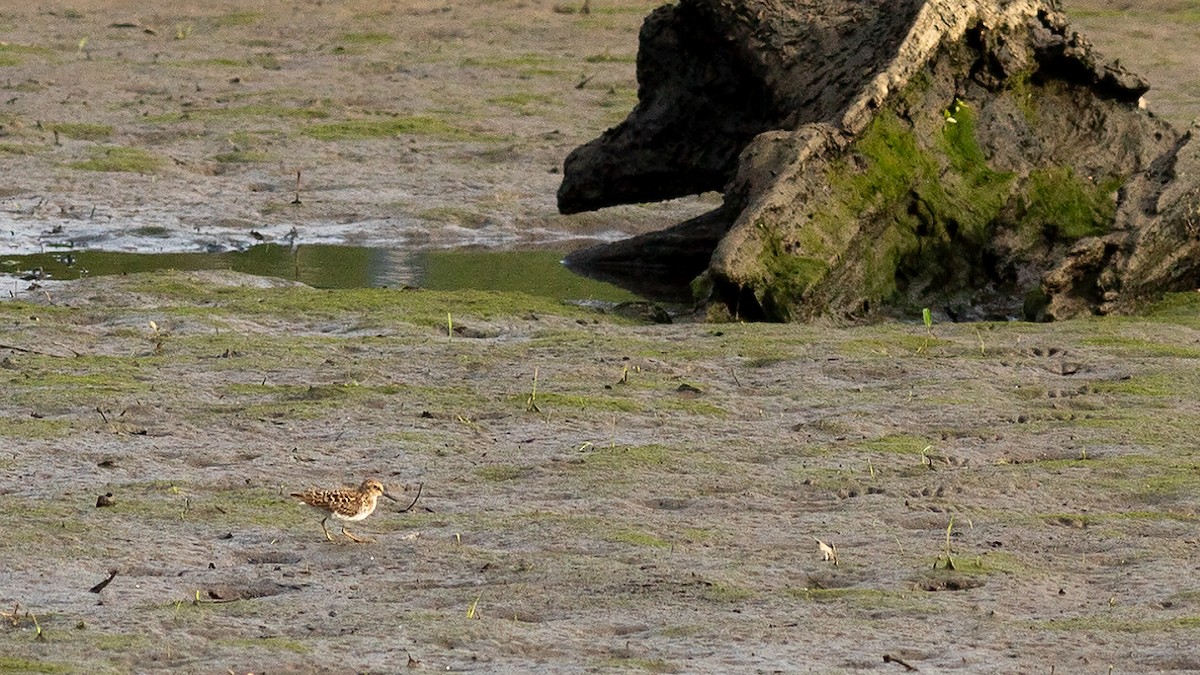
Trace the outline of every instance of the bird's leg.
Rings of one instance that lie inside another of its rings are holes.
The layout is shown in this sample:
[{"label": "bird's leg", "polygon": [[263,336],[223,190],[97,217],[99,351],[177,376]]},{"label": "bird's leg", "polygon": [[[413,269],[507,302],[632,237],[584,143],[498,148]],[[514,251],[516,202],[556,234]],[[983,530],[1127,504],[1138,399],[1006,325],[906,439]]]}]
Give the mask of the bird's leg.
[{"label": "bird's leg", "polygon": [[327,518],[324,518],[321,522],[321,526],[324,533],[328,540],[332,542],[334,539],[326,527],[326,522]]},{"label": "bird's leg", "polygon": [[353,541],[359,543],[370,543],[373,541],[370,539],[360,538],[347,531],[343,524],[342,530],[342,534]]}]

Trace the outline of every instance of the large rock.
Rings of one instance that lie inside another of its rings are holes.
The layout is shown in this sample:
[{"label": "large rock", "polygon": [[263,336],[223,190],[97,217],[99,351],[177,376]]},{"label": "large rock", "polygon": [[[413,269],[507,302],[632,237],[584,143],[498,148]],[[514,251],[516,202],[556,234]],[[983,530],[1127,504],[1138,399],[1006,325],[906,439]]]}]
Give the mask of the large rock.
[{"label": "large rock", "polygon": [[1102,237],[1087,238],[1079,242],[1043,282],[1050,292],[1050,315],[1062,317],[1089,313],[1132,313],[1167,292],[1200,289],[1200,193],[1200,143],[1194,142],[1194,125],[1170,151],[1158,158],[1148,170],[1137,175],[1125,185],[1112,231]]},{"label": "large rock", "polygon": [[681,277],[703,276],[708,295],[744,318],[777,320],[917,314],[925,306],[950,319],[1061,317],[1093,312],[1131,311],[1164,292],[1197,284],[1196,148],[1138,105],[1148,83],[1098,56],[1055,7],[1037,0],[682,0],[652,13],[643,28],[638,62],[639,104],[624,123],[567,157],[559,207],[567,212],[723,189],[726,203],[714,213],[669,230],[572,256],[575,266],[637,275],[671,268]]}]

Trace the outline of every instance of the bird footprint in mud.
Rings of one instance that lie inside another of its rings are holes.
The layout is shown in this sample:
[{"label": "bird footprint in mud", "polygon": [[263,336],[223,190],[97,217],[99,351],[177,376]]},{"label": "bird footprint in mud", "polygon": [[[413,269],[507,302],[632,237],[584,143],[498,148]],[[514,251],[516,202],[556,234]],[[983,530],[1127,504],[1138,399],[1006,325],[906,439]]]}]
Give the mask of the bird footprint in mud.
[{"label": "bird footprint in mud", "polygon": [[1040,347],[1033,347],[1029,349],[1029,353],[1033,356],[1038,357],[1050,357],[1065,355],[1065,350],[1055,347],[1044,348]]},{"label": "bird footprint in mud", "polygon": [[910,497],[927,497],[940,498],[944,497],[946,490],[944,485],[939,485],[935,487],[928,486],[918,489],[914,488],[906,494]]},{"label": "bird footprint in mud", "polygon": [[[940,499],[944,498],[949,494],[961,494],[964,490],[960,487],[948,487],[944,483],[933,486],[927,486],[910,490],[906,495],[911,498],[923,498]],[[932,510],[940,512],[944,508],[936,505],[932,505],[928,507]]]}]

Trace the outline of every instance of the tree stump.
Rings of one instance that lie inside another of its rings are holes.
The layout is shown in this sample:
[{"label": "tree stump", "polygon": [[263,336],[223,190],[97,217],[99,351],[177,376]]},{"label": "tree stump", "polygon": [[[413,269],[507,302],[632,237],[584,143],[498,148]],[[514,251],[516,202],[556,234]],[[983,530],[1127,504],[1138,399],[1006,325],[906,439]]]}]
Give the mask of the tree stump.
[{"label": "tree stump", "polygon": [[1148,82],[1097,55],[1087,40],[1072,30],[1056,4],[1034,0],[682,0],[652,12],[642,27],[637,65],[639,103],[623,123],[568,155],[558,196],[560,211],[571,212],[721,190],[725,203],[711,213],[659,232],[578,252],[567,259],[574,268],[598,275],[689,280],[699,299],[724,306],[741,319],[783,321],[830,317],[853,320],[919,315],[928,306],[942,320],[1020,319],[1043,320],[1095,313],[1133,312],[1167,292],[1200,285],[1200,149],[1140,104]]}]

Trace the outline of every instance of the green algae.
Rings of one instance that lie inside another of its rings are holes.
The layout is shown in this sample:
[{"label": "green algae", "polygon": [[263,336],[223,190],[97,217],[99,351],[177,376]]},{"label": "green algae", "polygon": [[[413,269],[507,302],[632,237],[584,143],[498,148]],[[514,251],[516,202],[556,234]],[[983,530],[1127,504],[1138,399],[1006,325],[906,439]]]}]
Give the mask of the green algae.
[{"label": "green algae", "polygon": [[643,531],[630,528],[631,529],[617,529],[607,533],[606,538],[610,541],[627,544],[640,547],[657,548],[669,548],[673,545],[671,541]]},{"label": "green algae", "polygon": [[80,140],[99,141],[106,140],[112,136],[114,130],[111,125],[90,123],[48,122],[42,124],[45,128],[69,138]]},{"label": "green algae", "polygon": [[939,608],[936,604],[929,602],[927,595],[912,591],[854,587],[828,588],[806,588],[787,588],[787,595],[807,602],[819,604],[833,604],[861,610],[877,611],[884,609],[911,612],[921,616],[937,612]]},{"label": "green algae", "polygon": [[[1147,308],[1142,317],[1123,319],[1134,324],[1144,320],[1173,324],[1195,328],[1200,328],[1200,293],[1192,292],[1184,293],[1168,293],[1161,299]],[[1113,321],[1122,321],[1114,318]]]},{"label": "green algae", "polygon": [[335,38],[336,42],[353,45],[372,46],[387,44],[394,41],[395,37],[391,34],[379,32],[357,32],[355,33],[343,33]]},{"label": "green algae", "polygon": [[1188,378],[1181,378],[1178,374],[1171,372],[1166,372],[1131,376],[1117,381],[1099,382],[1094,385],[1097,392],[1102,392],[1142,397],[1162,397],[1195,394],[1200,390],[1200,384]]},{"label": "green algae", "polygon": [[1086,337],[1080,340],[1081,345],[1101,347],[1107,348],[1128,356],[1149,357],[1167,357],[1193,359],[1200,358],[1200,348],[1187,345],[1173,344],[1140,337],[1133,337],[1118,335],[1101,335],[1103,336]]},{"label": "green algae", "polygon": [[647,446],[619,446],[601,447],[594,450],[586,457],[585,464],[592,469],[611,470],[630,470],[647,467],[666,467],[671,461],[672,452],[666,447],[659,445],[649,445]]},{"label": "green algae", "polygon": [[19,156],[26,156],[38,154],[48,150],[47,146],[24,143],[0,143],[0,155]]},{"label": "green algae", "polygon": [[323,107],[299,107],[270,103],[259,103],[225,107],[191,107],[179,112],[167,113],[145,117],[146,122],[165,123],[187,121],[238,120],[236,119],[261,120],[311,120],[324,119],[330,117],[330,111]]},{"label": "green algae", "polygon": [[973,265],[1012,189],[1014,175],[991,170],[975,138],[975,113],[967,103],[957,100],[947,114],[936,148],[923,148],[916,136],[892,111],[880,113],[852,150],[866,159],[867,170],[859,174],[842,169],[830,176],[836,193],[851,217],[860,218],[872,214],[886,224],[866,252],[866,297],[873,302],[887,301],[899,290],[896,284],[897,273],[915,274],[965,260]]},{"label": "green algae", "polygon": [[157,172],[164,164],[164,160],[158,156],[136,147],[110,146],[104,146],[90,149],[88,159],[70,163],[69,166],[76,169],[101,172],[120,172],[143,173],[147,174]]},{"label": "green algae", "polygon": [[904,434],[894,434],[870,440],[862,445],[862,450],[903,455],[923,455],[930,447],[930,443],[926,438]]},{"label": "green algae", "polygon": [[[909,118],[928,105],[929,74],[920,73],[880,111],[843,154],[826,163],[826,190],[810,194],[810,203],[759,212],[757,276],[749,282],[766,320],[788,321],[832,311],[852,315],[869,314],[881,306],[908,312],[943,300],[955,306],[973,295],[982,278],[995,276],[996,255],[1016,266],[1038,263],[1052,246],[1106,233],[1112,226],[1116,207],[1115,192],[1125,179],[1123,175],[1081,177],[1071,165],[1054,164],[1033,169],[1027,175],[995,169],[979,139],[980,115],[969,101],[955,99],[938,120]],[[1032,87],[1016,78],[1013,90],[1006,93],[1020,109],[1033,110],[1036,96]],[[1016,297],[1038,292],[1035,286],[1005,290]],[[1025,316],[1037,317],[1040,305],[1032,295]]]},{"label": "green algae", "polygon": [[42,660],[8,656],[0,656],[0,673],[64,673],[77,672],[75,665]]},{"label": "green algae", "polygon": [[476,468],[475,472],[481,479],[491,482],[500,482],[514,480],[521,478],[529,474],[528,468],[507,464],[493,465]]},{"label": "green algae", "polygon": [[244,638],[220,638],[213,641],[216,643],[240,649],[247,648],[265,650],[271,652],[285,651],[300,654],[306,654],[312,651],[312,647],[298,640],[280,636]]},{"label": "green algae", "polygon": [[520,317],[539,314],[601,319],[595,312],[583,308],[564,305],[555,299],[516,292],[500,292],[469,290],[446,291],[369,288],[326,290],[300,286],[270,289],[261,289],[207,284],[184,273],[163,272],[152,275],[132,275],[127,278],[129,291],[149,293],[166,301],[206,307],[204,311],[221,314],[234,314],[249,318],[270,317],[302,321],[325,321],[350,315],[367,317],[374,322],[421,326],[439,329],[445,334],[448,313],[455,321],[498,317]]},{"label": "green algae", "polygon": [[[837,261],[848,255],[862,255],[864,294],[871,303],[886,302],[898,293],[897,273],[911,275],[950,265],[963,258],[974,264],[1012,190],[1015,175],[991,170],[976,139],[975,113],[967,103],[958,100],[946,113],[946,122],[933,148],[924,147],[912,129],[890,108],[880,112],[851,147],[850,156],[831,163],[826,175],[831,192],[821,204],[812,207],[794,242],[784,241],[773,224],[760,224],[765,243],[759,259],[771,280],[762,300],[770,318],[787,320],[793,304],[824,284]],[[870,222],[871,234],[851,232],[845,224],[858,221]]]},{"label": "green algae", "polygon": [[[607,411],[623,413],[636,413],[643,410],[643,405],[637,402],[612,396],[570,394],[539,391],[536,398],[536,403],[544,410],[556,409],[561,410],[592,411]],[[517,402],[526,401],[527,393],[510,397],[510,401]]]},{"label": "green algae", "polygon": [[1108,177],[1097,181],[1079,177],[1071,167],[1056,166],[1039,168],[1030,173],[1019,202],[1020,215],[1017,227],[1026,245],[1032,249],[1048,238],[1072,241],[1085,237],[1105,234],[1111,227],[1116,210],[1115,192],[1124,182],[1124,177]]},{"label": "green algae", "polygon": [[302,130],[303,135],[322,141],[366,140],[407,135],[430,136],[445,140],[483,140],[484,136],[455,126],[437,117],[415,115],[417,116],[387,116],[375,118],[353,119],[308,126]]},{"label": "green algae", "polygon": [[14,418],[0,415],[0,437],[5,438],[36,439],[46,439],[59,438],[69,435],[74,430],[75,426],[72,422],[64,420],[31,417],[25,418]]}]

